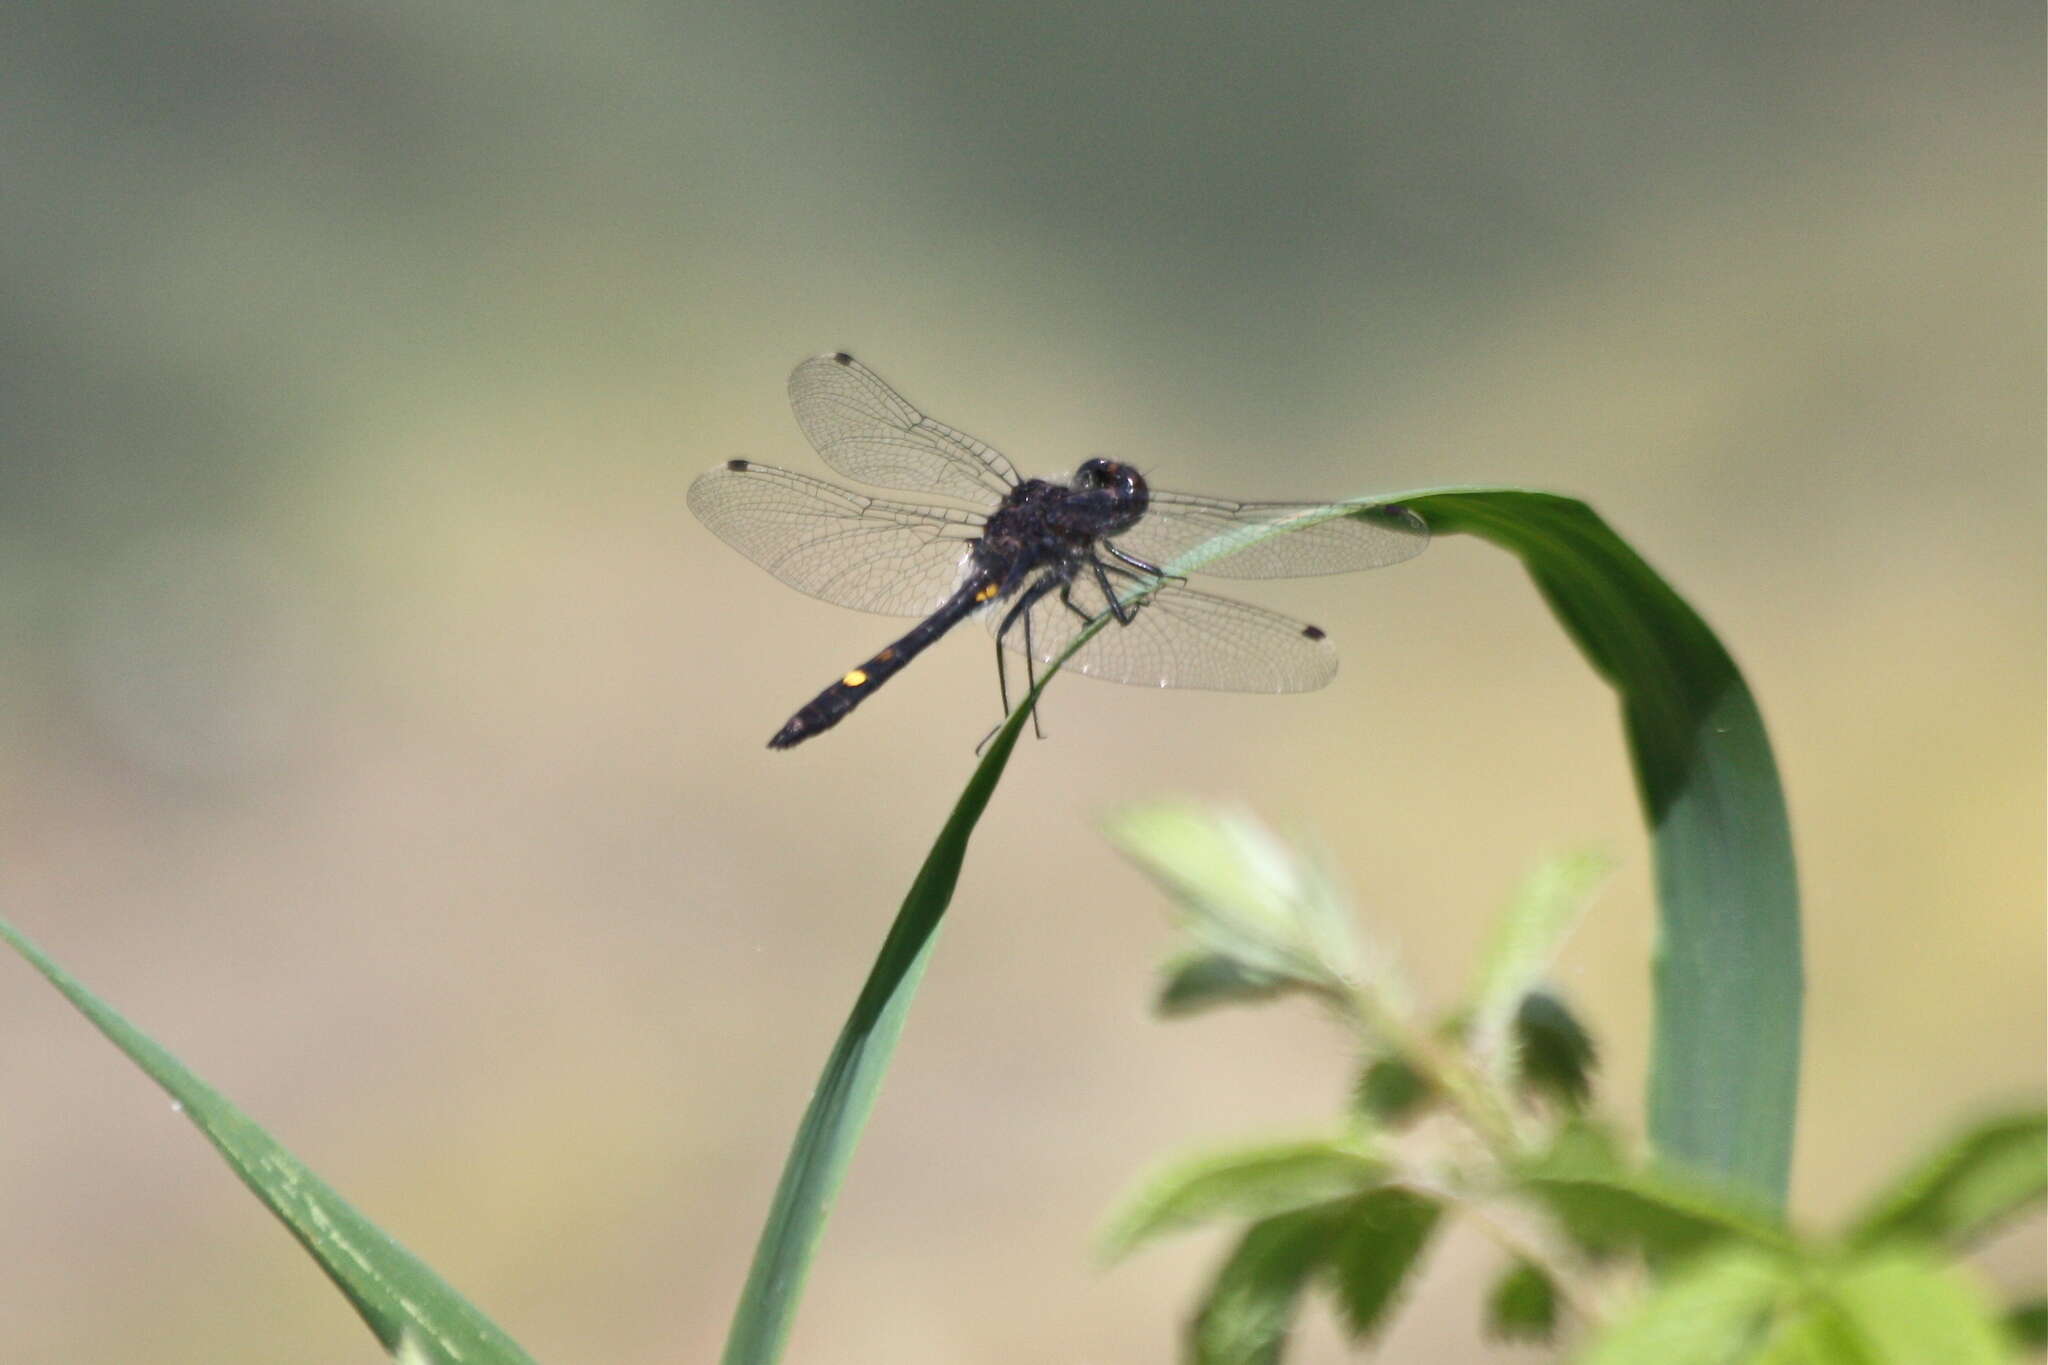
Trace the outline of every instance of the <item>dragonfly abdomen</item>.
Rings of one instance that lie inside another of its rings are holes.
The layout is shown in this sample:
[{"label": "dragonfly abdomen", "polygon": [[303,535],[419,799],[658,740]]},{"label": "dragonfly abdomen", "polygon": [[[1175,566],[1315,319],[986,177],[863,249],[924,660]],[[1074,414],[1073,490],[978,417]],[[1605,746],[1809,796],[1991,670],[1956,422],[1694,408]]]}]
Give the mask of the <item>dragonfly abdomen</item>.
[{"label": "dragonfly abdomen", "polygon": [[767,743],[771,749],[787,749],[838,724],[872,692],[963,619],[998,595],[1001,583],[991,575],[979,572],[912,630],[820,692],[812,701],[801,707]]}]

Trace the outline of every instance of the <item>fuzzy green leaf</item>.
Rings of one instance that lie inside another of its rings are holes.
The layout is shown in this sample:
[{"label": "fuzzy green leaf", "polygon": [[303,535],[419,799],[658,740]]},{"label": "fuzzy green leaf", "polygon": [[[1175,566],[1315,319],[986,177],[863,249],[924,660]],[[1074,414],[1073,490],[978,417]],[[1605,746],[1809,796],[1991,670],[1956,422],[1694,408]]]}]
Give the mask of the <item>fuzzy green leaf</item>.
[{"label": "fuzzy green leaf", "polygon": [[1551,1341],[1555,1334],[1559,1313],[1557,1289],[1549,1275],[1533,1263],[1518,1260],[1497,1280],[1488,1297],[1486,1309],[1486,1327],[1488,1336],[1501,1341],[1542,1344]]},{"label": "fuzzy green leaf", "polygon": [[1339,988],[1356,974],[1359,958],[1343,902],[1314,863],[1302,857],[1248,815],[1190,802],[1160,801],[1124,808],[1105,821],[1105,831],[1120,852],[1137,864],[1177,902],[1186,928],[1206,953],[1228,959],[1247,973],[1325,988]]},{"label": "fuzzy green leaf", "polygon": [[1524,997],[1514,1022],[1515,1072],[1519,1088],[1528,1094],[1546,1097],[1572,1113],[1582,1109],[1589,1098],[1596,1053],[1594,1041],[1558,996],[1539,990]]},{"label": "fuzzy green leaf", "polygon": [[1102,1253],[1115,1259],[1153,1238],[1219,1217],[1257,1218],[1301,1208],[1379,1186],[1387,1178],[1389,1166],[1370,1144],[1355,1140],[1318,1138],[1210,1153],[1177,1161],[1148,1177],[1112,1218],[1101,1237]]},{"label": "fuzzy green leaf", "polygon": [[1731,1240],[1774,1250],[1789,1248],[1789,1237],[1773,1216],[1747,1194],[1716,1190],[1689,1173],[1624,1168],[1580,1150],[1565,1149],[1530,1163],[1517,1172],[1518,1187],[1550,1210],[1573,1241],[1594,1255],[1634,1249],[1662,1262],[1693,1255],[1720,1241]]},{"label": "fuzzy green leaf", "polygon": [[1213,952],[1195,950],[1181,954],[1164,965],[1162,986],[1155,1001],[1155,1010],[1164,1017],[1180,1017],[1223,1005],[1265,1003],[1290,990],[1296,984],[1284,978],[1253,970],[1234,958]]},{"label": "fuzzy green leaf", "polygon": [[347,1203],[251,1119],[57,965],[12,926],[0,920],[0,934],[109,1039],[174,1099],[182,1112],[223,1157],[232,1171],[273,1213],[343,1293],[388,1352],[433,1365],[532,1365],[531,1360],[505,1333],[418,1260]]},{"label": "fuzzy green leaf", "polygon": [[1496,1080],[1505,1082],[1513,1068],[1513,1025],[1525,999],[1538,988],[1612,867],[1611,860],[1599,854],[1580,853],[1555,858],[1538,867],[1524,882],[1496,926],[1491,943],[1482,960],[1468,1029],[1469,1049]]},{"label": "fuzzy green leaf", "polygon": [[1408,1282],[1441,1218],[1442,1208],[1436,1201],[1406,1188],[1390,1187],[1356,1196],[1338,1226],[1329,1265],[1339,1313],[1353,1341],[1363,1341],[1383,1329],[1404,1285]]},{"label": "fuzzy green leaf", "polygon": [[1849,1233],[1850,1243],[1865,1247],[1892,1240],[1919,1240],[1961,1249],[2041,1199],[2048,1188],[2048,1116],[2038,1110],[1996,1117],[1968,1128],[1919,1161],[1873,1200]]},{"label": "fuzzy green leaf", "polygon": [[1188,1358],[1193,1365],[1277,1365],[1301,1297],[1329,1256],[1343,1203],[1301,1209],[1261,1220],[1249,1228],[1216,1274],[1191,1322],[1188,1334]]},{"label": "fuzzy green leaf", "polygon": [[1382,1126],[1398,1125],[1412,1120],[1433,1097],[1433,1089],[1423,1074],[1401,1056],[1389,1055],[1374,1059],[1361,1074],[1352,1100],[1356,1110]]}]

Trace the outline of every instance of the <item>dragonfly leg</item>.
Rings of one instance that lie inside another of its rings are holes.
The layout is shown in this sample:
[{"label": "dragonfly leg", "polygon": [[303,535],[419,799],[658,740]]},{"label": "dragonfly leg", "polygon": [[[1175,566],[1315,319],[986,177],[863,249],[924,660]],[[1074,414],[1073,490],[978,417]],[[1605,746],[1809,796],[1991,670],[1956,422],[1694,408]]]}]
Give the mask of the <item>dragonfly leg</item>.
[{"label": "dragonfly leg", "polygon": [[1098,559],[1092,559],[1091,563],[1099,585],[1120,625],[1129,625],[1134,618],[1134,607],[1149,598],[1158,585],[1156,576],[1150,587],[1131,603],[1123,602],[1110,582],[1109,573],[1113,572],[1136,583],[1145,584],[1147,578],[1117,564],[1105,564]]},{"label": "dragonfly leg", "polygon": [[1114,558],[1146,575],[1166,581],[1184,584],[1188,581],[1185,576],[1169,574],[1164,568],[1122,550],[1107,540],[1101,544]]},{"label": "dragonfly leg", "polygon": [[[1036,603],[1056,588],[1063,586],[1063,580],[1047,576],[1033,583],[1021,593],[1010,607],[996,633],[1000,685],[1005,716],[1009,711],[1006,678],[1006,665],[1002,655],[1004,640],[1021,620],[1023,624],[1028,688],[1036,688],[1035,657],[1029,612]],[[1001,728],[1001,722],[976,746],[976,753],[980,752]],[[1034,706],[1032,719],[1035,733],[1042,739],[1043,735]]]},{"label": "dragonfly leg", "polygon": [[[1027,689],[1032,692],[1037,686],[1035,671],[1036,658],[1032,634],[1032,615],[1027,611],[1022,618],[1025,642],[1025,655],[1027,667]],[[1035,738],[1041,740],[1045,737],[1040,722],[1038,709],[1035,704],[1032,709],[1032,721]]]},{"label": "dragonfly leg", "polygon": [[1060,596],[1062,603],[1085,623],[1094,620],[1092,615],[1072,600],[1072,583],[1068,582],[1061,587]]}]

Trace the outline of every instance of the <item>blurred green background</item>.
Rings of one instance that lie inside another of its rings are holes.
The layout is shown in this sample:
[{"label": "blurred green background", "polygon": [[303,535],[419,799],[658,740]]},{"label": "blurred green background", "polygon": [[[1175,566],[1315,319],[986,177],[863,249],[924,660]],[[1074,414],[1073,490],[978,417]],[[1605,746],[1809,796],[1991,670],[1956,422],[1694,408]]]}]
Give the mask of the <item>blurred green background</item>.
[{"label": "blurred green background", "polygon": [[[2040,1091],[2043,1061],[2043,20],[2037,4],[1564,5],[248,4],[10,6],[0,13],[0,909],[247,1109],[550,1362],[712,1359],[796,1117],[888,918],[997,714],[986,640],[949,641],[831,736],[787,755],[761,748],[788,711],[900,628],[792,594],[695,525],[681,497],[695,472],[737,454],[822,473],[785,411],[782,378],[806,352],[852,349],[929,410],[1046,474],[1110,452],[1175,486],[1239,497],[1339,497],[1452,481],[1507,481],[1585,494],[1702,608],[1745,665],[1779,745],[1807,890],[1810,1003],[1795,1212],[1824,1221],[1959,1115]],[[1624,868],[1567,959],[1565,981],[1606,1045],[1609,1102],[1637,1115],[1648,1008],[1649,870],[1612,705],[1503,555],[1450,541],[1398,570],[1243,591],[1329,627],[1345,670],[1309,698],[1164,695],[1062,679],[981,830],[926,989],[826,1242],[792,1350],[801,1361],[1161,1362],[1218,1243],[1200,1236],[1101,1273],[1087,1240],[1110,1199],[1169,1147],[1319,1122],[1340,1100],[1350,1062],[1313,1012],[1289,1006],[1166,1025],[1146,1017],[1163,907],[1094,832],[1107,807],[1168,791],[1234,799],[1329,843],[1377,934],[1444,1000],[1513,879],[1549,849],[1602,842]],[[0,963],[0,1352],[15,1360],[366,1362],[377,1354],[342,1302],[142,1078],[12,959]],[[1384,1358],[1491,1359],[1470,1326],[1490,1251],[1460,1237],[1432,1265]],[[2038,1227],[1992,1250],[1987,1273],[2012,1288],[2042,1276]],[[1340,1357],[1316,1321],[1296,1359]]]}]

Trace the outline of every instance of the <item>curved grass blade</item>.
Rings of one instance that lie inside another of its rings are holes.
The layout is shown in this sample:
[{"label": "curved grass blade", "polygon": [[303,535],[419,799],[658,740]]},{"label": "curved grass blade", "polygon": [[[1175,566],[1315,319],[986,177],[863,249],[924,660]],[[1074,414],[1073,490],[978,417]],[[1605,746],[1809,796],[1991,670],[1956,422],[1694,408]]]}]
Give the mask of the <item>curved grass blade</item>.
[{"label": "curved grass blade", "polygon": [[[1624,699],[1629,738],[1657,846],[1662,920],[1650,1134],[1666,1155],[1754,1187],[1775,1204],[1782,1203],[1796,1090],[1800,976],[1796,889],[1783,801],[1760,718],[1729,656],[1690,608],[1582,502],[1549,494],[1505,488],[1445,488],[1331,505],[1323,515],[1295,516],[1282,526],[1236,529],[1173,560],[1169,578],[1264,539],[1396,501],[1416,509],[1439,531],[1478,534],[1521,556],[1563,624]],[[869,1113],[964,857],[965,846],[1009,758],[1022,724],[1060,665],[1111,619],[1106,613],[1075,638],[1000,729],[918,873],[826,1066],[786,1163],[728,1338],[723,1365],[762,1365],[779,1359],[823,1224]]]},{"label": "curved grass blade", "polygon": [[1701,618],[1587,504],[1559,495],[1507,488],[1445,488],[1400,496],[1439,533],[1473,533],[1519,556],[1558,620],[1621,699],[1625,731],[1654,847],[1660,923],[1654,970],[1656,1012],[1648,1104],[1650,1137],[1664,1157],[1741,1185],[1781,1207],[1787,1186],[1797,1098],[1802,977],[1796,870],[1784,797],[1761,715],[1733,660]]},{"label": "curved grass blade", "polygon": [[249,1118],[89,991],[2,919],[0,935],[29,961],[95,1026],[165,1090],[244,1182],[268,1207],[344,1293],[389,1354],[437,1365],[533,1365],[531,1358],[485,1316],[339,1196]]}]

